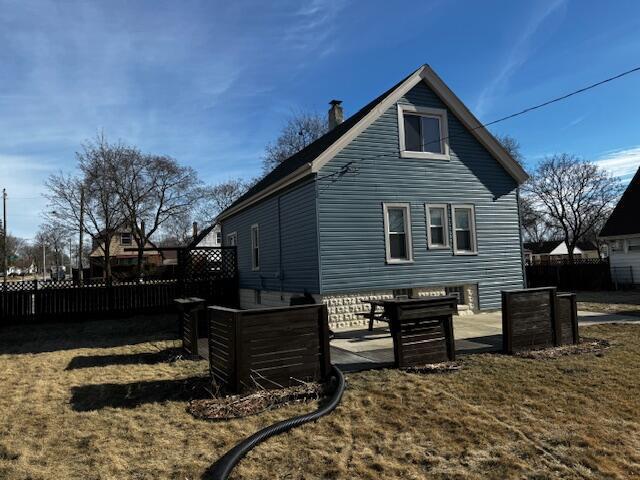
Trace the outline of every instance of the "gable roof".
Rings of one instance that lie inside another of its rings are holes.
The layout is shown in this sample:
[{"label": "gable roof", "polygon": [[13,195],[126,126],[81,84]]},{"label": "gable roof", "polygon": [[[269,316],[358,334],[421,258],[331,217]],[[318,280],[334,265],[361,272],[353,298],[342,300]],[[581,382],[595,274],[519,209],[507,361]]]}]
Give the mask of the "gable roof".
[{"label": "gable roof", "polygon": [[187,247],[189,248],[193,248],[197,246],[215,227],[218,224],[214,222],[213,224],[212,224],[208,227],[202,230],[194,237],[192,239],[188,244]]},{"label": "gable roof", "polygon": [[640,234],[640,217],[638,212],[640,212],[640,167],[614,209],[600,233],[600,237],[622,236],[627,235]]},{"label": "gable roof", "polygon": [[[551,254],[557,247],[563,243],[563,240],[547,240],[549,241],[531,242],[524,242],[523,245],[524,249],[529,251],[533,254]],[[593,241],[585,241],[576,243],[576,251],[573,253],[581,253],[592,250],[597,250],[597,247]]]},{"label": "gable roof", "polygon": [[257,183],[229,207],[218,215],[216,222],[226,218],[288,185],[318,171],[330,160],[413,87],[423,80],[442,101],[519,184],[527,180],[527,175],[519,163],[515,161],[496,139],[491,135],[428,65],[425,64],[369,103],[353,115],[294,155],[285,160]]},{"label": "gable roof", "polygon": [[523,245],[524,248],[529,251],[533,254],[548,254],[556,248],[561,242],[561,240],[549,240],[551,241],[531,242],[524,242]]}]

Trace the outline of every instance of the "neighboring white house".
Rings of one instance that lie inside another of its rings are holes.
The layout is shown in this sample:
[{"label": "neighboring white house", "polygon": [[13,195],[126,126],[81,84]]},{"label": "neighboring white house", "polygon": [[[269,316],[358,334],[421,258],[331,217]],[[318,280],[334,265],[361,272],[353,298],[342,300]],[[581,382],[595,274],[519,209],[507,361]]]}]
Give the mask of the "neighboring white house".
[{"label": "neighboring white house", "polygon": [[192,247],[220,247],[222,243],[222,237],[221,228],[220,224],[213,224],[195,236],[193,240],[190,245]]},{"label": "neighboring white house", "polygon": [[600,238],[609,245],[612,280],[619,284],[640,285],[640,167],[600,233]]},{"label": "neighboring white house", "polygon": [[[523,243],[525,260],[527,264],[550,263],[564,261],[568,259],[568,248],[565,242],[561,240],[548,240],[550,241],[530,242]],[[601,246],[600,251],[595,243],[591,241],[579,242],[574,249],[573,253],[575,259],[595,259],[604,258],[608,255],[606,245]]]}]

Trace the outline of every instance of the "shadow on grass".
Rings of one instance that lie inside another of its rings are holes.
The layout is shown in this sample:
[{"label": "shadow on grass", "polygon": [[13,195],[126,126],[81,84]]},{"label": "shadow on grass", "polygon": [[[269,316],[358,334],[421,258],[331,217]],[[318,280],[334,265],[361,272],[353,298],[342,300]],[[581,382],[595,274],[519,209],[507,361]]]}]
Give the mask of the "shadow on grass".
[{"label": "shadow on grass", "polygon": [[171,380],[143,381],[124,384],[103,384],[87,385],[71,388],[72,396],[70,402],[73,410],[80,412],[94,411],[106,408],[135,408],[141,405],[151,403],[159,403],[169,401],[187,401],[197,399],[211,398],[210,390],[211,382],[210,377],[191,377],[191,378]]},{"label": "shadow on grass", "polygon": [[42,353],[83,348],[108,348],[142,343],[177,339],[177,318],[175,314],[161,314],[159,315],[136,316],[128,318],[97,320],[80,323],[67,323],[13,326],[3,327],[0,331],[0,354]]},{"label": "shadow on grass", "polygon": [[65,370],[70,370],[118,365],[151,365],[170,362],[178,358],[191,359],[191,357],[183,355],[183,350],[179,348],[170,348],[154,352],[144,352],[129,354],[125,354],[78,356],[73,358],[68,365]]}]

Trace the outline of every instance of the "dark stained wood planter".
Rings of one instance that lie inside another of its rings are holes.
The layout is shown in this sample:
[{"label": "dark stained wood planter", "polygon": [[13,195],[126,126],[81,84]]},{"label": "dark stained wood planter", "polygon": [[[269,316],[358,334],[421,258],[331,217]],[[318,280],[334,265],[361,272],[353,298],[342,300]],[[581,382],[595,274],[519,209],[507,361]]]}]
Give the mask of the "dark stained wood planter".
[{"label": "dark stained wood planter", "polygon": [[569,344],[578,343],[578,332],[576,299],[574,294],[558,294],[555,287],[542,287],[538,288],[503,291],[502,298],[503,351],[507,353]]},{"label": "dark stained wood planter", "polygon": [[192,297],[188,298],[183,298],[175,299],[174,302],[178,309],[178,327],[183,349],[188,355],[199,356],[198,345],[199,332],[206,332],[206,326],[203,330],[202,320],[205,320],[203,313],[205,305],[205,300],[197,297]]},{"label": "dark stained wood planter", "polygon": [[389,317],[391,333],[393,338],[395,367],[402,368],[455,360],[455,346],[452,315],[457,314],[457,296],[441,296],[439,297],[428,297],[417,299],[397,299],[385,301],[385,315]]},{"label": "dark stained wood planter", "polygon": [[243,310],[213,306],[208,308],[209,326],[209,359],[211,376],[229,393],[245,392],[260,388],[277,388],[300,384],[300,381],[313,381],[324,380],[330,372],[330,353],[327,309],[325,305],[305,305],[298,306]]}]

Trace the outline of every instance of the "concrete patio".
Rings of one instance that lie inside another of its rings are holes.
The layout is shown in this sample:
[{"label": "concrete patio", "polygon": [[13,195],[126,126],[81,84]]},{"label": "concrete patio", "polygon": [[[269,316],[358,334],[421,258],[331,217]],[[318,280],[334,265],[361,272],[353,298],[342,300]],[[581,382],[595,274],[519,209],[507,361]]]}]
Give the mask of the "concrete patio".
[{"label": "concrete patio", "polygon": [[[394,361],[393,345],[388,326],[378,321],[371,332],[364,327],[357,329],[336,329],[331,344],[331,361],[344,371],[351,372],[392,366]],[[453,323],[456,351],[456,356],[476,353],[499,352],[502,348],[502,319],[501,310],[485,313],[453,317]],[[607,323],[640,323],[640,317],[595,312],[579,311],[578,316],[579,325],[584,326]],[[200,338],[198,342],[199,348],[199,353],[203,358],[208,359],[208,342],[206,338]]]},{"label": "concrete patio", "polygon": [[[383,323],[377,321],[372,332],[365,328],[357,329],[336,329],[334,338],[331,342],[331,361],[344,371],[355,371],[392,366],[394,361],[393,354],[393,344],[388,327]],[[464,355],[474,353],[496,352],[502,350],[502,317],[501,310],[479,314],[453,317],[453,325],[456,349],[456,355]],[[578,311],[578,317],[579,325],[583,326],[606,323],[640,323],[640,317],[628,316],[595,312]]]}]

